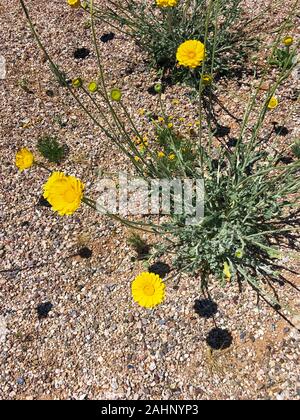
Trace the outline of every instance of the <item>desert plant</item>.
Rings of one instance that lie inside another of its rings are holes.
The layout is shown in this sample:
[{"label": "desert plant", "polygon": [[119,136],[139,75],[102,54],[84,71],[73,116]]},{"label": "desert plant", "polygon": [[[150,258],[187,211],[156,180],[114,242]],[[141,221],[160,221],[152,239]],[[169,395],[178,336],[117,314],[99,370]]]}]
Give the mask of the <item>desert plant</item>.
[{"label": "desert plant", "polygon": [[291,53],[290,47],[285,47],[287,48],[276,48],[276,49],[273,56],[271,60],[271,64],[274,66],[281,68],[285,67],[289,68],[293,67],[294,60],[296,59],[296,54],[294,50]]},{"label": "desert plant", "polygon": [[[166,72],[170,73],[174,82],[183,81],[195,87],[198,86],[201,68],[196,68],[192,73],[184,67],[177,65],[176,52],[179,46],[187,40],[197,40],[203,42],[206,34],[206,73],[226,73],[232,68],[232,64],[244,62],[248,50],[256,45],[256,38],[245,34],[245,28],[251,23],[241,18],[241,0],[218,0],[214,2],[204,0],[157,2],[128,0],[122,1],[110,1],[107,6],[93,6],[94,18],[100,21],[108,22],[115,27],[133,38],[147,55],[150,61],[150,65],[158,69],[162,75]],[[82,2],[82,7],[90,13],[91,7],[91,1]]]},{"label": "desert plant", "polygon": [[291,148],[294,155],[296,157],[299,159],[300,159],[300,140],[296,140],[294,144],[292,146],[292,148]]},{"label": "desert plant", "polygon": [[[188,213],[176,214],[172,209],[167,221],[159,224],[127,220],[113,214],[107,215],[130,227],[153,232],[163,236],[153,255],[157,257],[167,252],[174,257],[173,262],[178,271],[186,271],[201,275],[201,287],[206,288],[211,274],[220,280],[220,284],[246,281],[274,307],[278,307],[277,298],[266,294],[262,284],[278,278],[277,261],[281,253],[279,245],[286,235],[298,235],[299,229],[297,222],[287,218],[298,204],[300,160],[286,165],[278,164],[279,152],[275,151],[271,153],[266,151],[266,138],[261,134],[267,113],[279,104],[274,95],[280,84],[288,78],[293,68],[286,63],[278,72],[277,79],[264,97],[260,97],[261,80],[247,105],[237,138],[234,146],[213,147],[214,134],[213,121],[208,118],[207,132],[199,123],[197,139],[184,138],[174,130],[165,113],[160,88],[158,92],[163,124],[157,125],[156,132],[159,141],[151,144],[145,140],[122,101],[122,92],[115,88],[110,93],[107,89],[96,35],[92,0],[90,5],[92,32],[99,69],[99,81],[90,83],[88,89],[79,78],[73,79],[73,83],[64,85],[84,112],[128,158],[136,170],[137,174],[147,182],[152,178],[171,180],[175,178],[203,180],[205,191],[205,213],[203,219],[195,224],[187,224]],[[53,173],[44,188],[44,195],[60,215],[73,214],[82,202],[97,210],[96,201],[83,195],[84,183],[73,177],[67,177],[61,173]],[[35,38],[49,61],[51,70],[58,74],[58,79],[64,77],[45,49],[31,21],[24,1],[20,0]],[[164,288],[155,275],[140,275],[134,287],[150,282],[150,289],[157,284],[159,295],[152,306],[160,302]],[[23,150],[18,158],[18,166],[22,169],[28,168],[34,160]],[[271,51],[272,58],[286,26],[282,25]],[[202,78],[199,87],[199,121],[202,122]],[[108,110],[110,118],[97,101],[97,94]],[[271,58],[267,62],[264,74],[267,78]],[[147,300],[141,300],[147,307],[152,304]],[[204,58],[201,68],[203,74],[206,63]],[[177,197],[174,191],[172,197],[173,204]],[[67,201],[61,192],[66,190]],[[198,198],[193,190],[194,201]],[[255,115],[255,122],[249,120]],[[206,46],[206,36],[203,41]]]},{"label": "desert plant", "polygon": [[129,245],[133,248],[137,255],[138,259],[145,259],[147,258],[150,251],[150,247],[147,243],[138,233],[134,232],[133,232],[128,239],[128,241]]},{"label": "desert plant", "polygon": [[58,164],[61,162],[65,155],[65,148],[59,144],[59,143],[56,137],[45,135],[38,139],[37,148],[38,150],[44,158],[46,158],[49,162]]}]

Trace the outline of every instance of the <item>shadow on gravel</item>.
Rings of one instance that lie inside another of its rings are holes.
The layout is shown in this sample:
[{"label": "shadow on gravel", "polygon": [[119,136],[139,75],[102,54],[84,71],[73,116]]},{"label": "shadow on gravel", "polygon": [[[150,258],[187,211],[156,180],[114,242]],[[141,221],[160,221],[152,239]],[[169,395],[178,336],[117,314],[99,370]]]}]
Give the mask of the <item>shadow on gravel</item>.
[{"label": "shadow on gravel", "polygon": [[106,33],[101,36],[100,38],[101,42],[106,43],[113,40],[115,38],[115,34],[112,32],[108,33]]},{"label": "shadow on gravel", "polygon": [[216,327],[211,330],[208,335],[206,339],[207,344],[213,349],[216,350],[222,350],[226,349],[230,347],[233,341],[233,339],[232,334],[228,331],[230,330],[218,328]]},{"label": "shadow on gravel", "polygon": [[50,203],[42,196],[41,196],[38,201],[37,204],[38,206],[50,208],[52,207]]},{"label": "shadow on gravel", "polygon": [[149,267],[149,272],[152,273],[159,275],[162,278],[166,277],[166,275],[171,271],[169,265],[163,262],[157,261],[159,262],[157,262]]},{"label": "shadow on gravel", "polygon": [[210,299],[196,299],[194,305],[194,309],[197,314],[201,317],[207,319],[212,317],[216,314],[218,310],[218,306],[215,302]]},{"label": "shadow on gravel", "polygon": [[289,134],[289,129],[285,126],[280,125],[276,122],[272,122],[274,128],[273,129],[273,130],[276,135],[285,137],[286,136]]},{"label": "shadow on gravel", "polygon": [[75,59],[83,59],[87,58],[90,54],[90,50],[88,48],[82,47],[83,48],[78,48],[74,51],[74,55],[73,53]]}]

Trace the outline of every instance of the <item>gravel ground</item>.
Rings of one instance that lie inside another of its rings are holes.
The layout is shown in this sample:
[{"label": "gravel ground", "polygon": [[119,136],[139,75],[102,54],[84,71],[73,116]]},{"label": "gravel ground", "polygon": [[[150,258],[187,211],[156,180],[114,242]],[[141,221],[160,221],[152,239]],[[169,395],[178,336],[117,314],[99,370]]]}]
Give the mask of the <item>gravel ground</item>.
[{"label": "gravel ground", "polygon": [[[155,310],[148,311],[133,304],[130,295],[130,282],[143,266],[133,261],[134,253],[127,243],[128,230],[84,207],[72,217],[61,219],[40,203],[41,187],[47,178],[47,172],[37,168],[19,174],[13,164],[15,151],[24,145],[34,150],[39,137],[44,134],[55,134],[70,150],[60,169],[83,178],[89,191],[93,191],[99,169],[116,172],[127,167],[127,163],[80,111],[69,96],[54,81],[33,41],[17,0],[10,0],[10,6],[0,0],[0,21],[3,38],[0,50],[7,62],[7,78],[0,81],[1,109],[0,146],[1,150],[0,315],[0,399],[278,399],[300,399],[300,333],[262,301],[258,302],[256,294],[247,287],[242,293],[232,284],[222,289],[212,280],[209,300],[199,292],[199,278],[182,276],[178,284],[171,281],[167,286],[167,300]],[[32,16],[51,53],[62,67],[67,68],[72,76],[81,75],[88,81],[96,77],[95,55],[91,53],[85,60],[74,60],[73,52],[80,47],[92,48],[89,31],[81,12],[71,10],[60,0],[42,1],[30,6]],[[110,85],[120,85],[132,114],[138,118],[140,107],[153,111],[157,109],[157,99],[146,91],[155,82],[155,73],[150,71],[137,47],[122,35],[118,35],[111,41],[100,45]],[[268,118],[268,129],[275,122],[288,126],[288,134],[275,138],[273,144],[279,147],[292,143],[299,134],[299,110],[295,101],[298,80],[296,74],[280,88],[278,94],[281,104]],[[283,308],[282,313],[300,330],[299,264],[290,255],[282,260],[284,275],[289,282],[278,286],[278,292]],[[251,77],[245,72],[239,79],[221,80],[217,90],[219,101],[239,117],[242,113],[241,103],[246,103],[250,90]],[[187,90],[179,86],[168,88],[165,94],[168,112],[176,116],[186,116],[186,130],[195,117],[195,110],[187,95]],[[265,18],[263,38],[266,43],[282,19],[284,11],[279,3],[269,2],[273,8]],[[218,106],[216,110],[221,125],[229,126],[233,134],[238,125]],[[220,329],[227,348],[222,350],[213,349],[208,345]],[[91,258],[82,258],[77,254],[82,247],[88,247],[92,252]],[[249,10],[259,10],[266,2],[248,1]],[[99,36],[111,31],[110,27],[98,26]],[[148,128],[143,119],[139,117],[141,127]],[[181,105],[174,105],[173,99],[178,99]],[[265,85],[273,82],[273,74]]]}]

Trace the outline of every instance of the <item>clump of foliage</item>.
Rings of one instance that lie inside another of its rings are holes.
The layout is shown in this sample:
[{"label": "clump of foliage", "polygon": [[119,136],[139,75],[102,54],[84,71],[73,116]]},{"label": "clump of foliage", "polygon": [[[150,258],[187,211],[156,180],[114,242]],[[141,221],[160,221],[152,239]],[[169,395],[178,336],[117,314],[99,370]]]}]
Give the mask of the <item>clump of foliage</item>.
[{"label": "clump of foliage", "polygon": [[[147,54],[151,66],[160,70],[162,74],[166,71],[171,74],[173,81],[183,81],[194,86],[198,85],[201,68],[195,69],[192,73],[185,68],[176,66],[176,51],[180,44],[188,40],[198,40],[204,43],[205,33],[207,36],[206,43],[206,72],[225,73],[231,69],[233,63],[240,63],[246,56],[248,48],[256,44],[255,39],[245,35],[244,30],[248,23],[241,19],[241,6],[242,0],[219,0],[211,3],[205,0],[179,1],[175,7],[160,8],[154,3],[149,6],[149,2],[145,1],[127,0],[123,1],[110,1],[107,7],[102,8],[94,6],[94,16],[101,21],[108,22],[135,39],[138,44]],[[83,6],[89,12],[91,2],[87,1]]]},{"label": "clump of foliage", "polygon": [[31,94],[33,93],[32,89],[30,88],[30,84],[28,80],[24,78],[18,81],[18,86],[26,92],[26,93]]},{"label": "clump of foliage", "polygon": [[273,56],[270,62],[273,66],[275,66],[279,68],[289,68],[293,67],[296,56],[296,54],[295,50],[291,50],[289,49],[291,48],[288,47],[284,48],[276,48],[274,52]]},{"label": "clump of foliage", "polygon": [[44,158],[46,158],[49,162],[53,163],[58,164],[62,161],[65,155],[65,150],[64,146],[60,145],[56,137],[46,135],[38,139],[37,148],[38,150]]},{"label": "clump of foliage", "polygon": [[137,255],[138,259],[146,259],[150,251],[150,247],[144,239],[137,233],[132,233],[128,240],[127,240],[129,245],[133,248]]},{"label": "clump of foliage", "polygon": [[297,140],[292,146],[292,151],[295,156],[299,159],[300,159],[300,140]]},{"label": "clump of foliage", "polygon": [[[179,270],[201,275],[201,285],[206,288],[211,274],[222,284],[246,281],[273,306],[277,305],[276,298],[266,297],[262,284],[278,278],[277,260],[280,256],[280,246],[288,234],[291,242],[295,243],[294,236],[298,236],[299,228],[290,216],[299,203],[300,171],[300,160],[285,164],[279,163],[279,155],[276,151],[268,150],[263,128],[267,113],[279,105],[269,106],[280,84],[289,77],[293,68],[286,62],[277,75],[277,79],[264,98],[260,96],[262,80],[247,105],[235,144],[231,146],[214,147],[218,137],[214,128],[216,121],[208,112],[206,130],[200,124],[196,138],[182,138],[167,121],[162,104],[162,93],[158,95],[165,123],[155,131],[159,141],[146,146],[142,135],[122,100],[121,92],[116,99],[107,91],[94,24],[94,13],[91,9],[91,25],[99,67],[99,82],[96,89],[87,91],[82,82],[75,87],[66,84],[66,88],[89,117],[106,135],[108,140],[118,147],[132,164],[137,174],[147,182],[153,178],[166,180],[183,179],[203,180],[205,191],[205,213],[203,218],[195,224],[186,223],[190,215],[172,213],[162,223],[131,221],[112,214],[108,215],[130,227],[138,228],[160,234],[162,241],[153,255],[157,257],[165,252],[173,256],[174,266]],[[29,16],[23,0],[20,0],[32,30],[45,54],[46,50],[41,43]],[[213,65],[216,58],[208,55],[201,65],[202,73],[206,65]],[[199,123],[203,120],[201,89],[199,89]],[[82,202],[97,210],[96,202],[85,196]],[[47,56],[53,71],[62,77],[58,68],[47,54]],[[273,54],[283,34],[279,32],[273,46]],[[98,104],[97,96],[108,105],[105,111]],[[133,242],[139,249],[144,244],[136,237]],[[166,156],[158,155],[158,147],[163,149]],[[130,13],[131,2],[124,1]],[[218,37],[215,32],[214,45],[218,45]],[[192,3],[199,6],[204,4],[200,0]],[[175,46],[169,52],[172,59]],[[108,109],[113,123],[107,117]],[[231,8],[233,1],[225,3]],[[138,145],[133,139],[134,135],[138,140]],[[268,61],[265,73],[266,77],[269,63]],[[169,14],[178,13],[171,9]],[[195,190],[192,198],[197,199]],[[144,147],[141,153],[140,144]]]}]

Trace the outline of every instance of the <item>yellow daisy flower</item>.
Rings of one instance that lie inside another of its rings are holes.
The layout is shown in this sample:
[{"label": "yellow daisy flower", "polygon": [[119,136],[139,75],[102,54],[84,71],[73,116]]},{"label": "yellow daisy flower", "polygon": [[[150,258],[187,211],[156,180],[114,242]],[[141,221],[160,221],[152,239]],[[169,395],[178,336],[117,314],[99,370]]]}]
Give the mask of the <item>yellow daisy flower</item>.
[{"label": "yellow daisy flower", "polygon": [[53,172],[46,183],[43,188],[43,195],[46,200],[52,205],[52,210],[58,212],[60,216],[67,215],[72,215],[80,206],[83,197],[84,185],[80,180],[73,176],[67,176],[61,172]]},{"label": "yellow daisy flower", "polygon": [[34,157],[32,153],[26,148],[22,148],[17,152],[15,160],[15,163],[17,167],[21,172],[26,169],[28,169],[33,165],[34,161]]},{"label": "yellow daisy flower", "polygon": [[168,159],[172,161],[175,160],[176,156],[175,154],[170,154],[168,157]]},{"label": "yellow daisy flower", "polygon": [[282,41],[285,46],[289,46],[293,44],[294,40],[292,36],[287,36],[282,40],[284,41]]},{"label": "yellow daisy flower", "polygon": [[136,277],[131,286],[132,296],[135,302],[144,307],[148,308],[152,308],[162,303],[165,297],[165,285],[160,277],[156,274],[147,272],[143,272]]},{"label": "yellow daisy flower", "polygon": [[199,66],[205,57],[205,47],[203,43],[197,40],[189,40],[179,45],[176,56],[177,60],[181,66],[189,67],[189,68],[193,69]]},{"label": "yellow daisy flower", "polygon": [[79,8],[81,5],[81,1],[79,0],[67,0],[68,5],[72,7],[73,8]]},{"label": "yellow daisy flower", "polygon": [[161,158],[165,157],[165,153],[161,151],[158,152],[158,157]]},{"label": "yellow daisy flower", "polygon": [[279,101],[278,101],[277,97],[273,96],[268,103],[267,107],[269,108],[267,109],[275,109],[278,105]]},{"label": "yellow daisy flower", "polygon": [[178,0],[156,0],[156,4],[157,6],[162,8],[171,7],[176,7],[178,3]]}]

